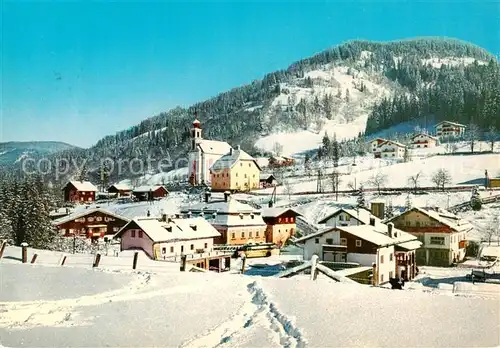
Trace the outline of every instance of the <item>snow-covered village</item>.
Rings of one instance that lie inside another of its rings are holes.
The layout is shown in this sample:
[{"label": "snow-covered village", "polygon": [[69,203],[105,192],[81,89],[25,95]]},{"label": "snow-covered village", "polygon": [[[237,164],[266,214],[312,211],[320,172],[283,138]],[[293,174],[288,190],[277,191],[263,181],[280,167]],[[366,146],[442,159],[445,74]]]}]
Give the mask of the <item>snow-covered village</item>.
[{"label": "snow-covered village", "polygon": [[[500,347],[500,67],[497,56],[474,44],[453,39],[423,38],[388,42],[350,41],[296,62],[259,80],[185,107],[171,108],[113,135],[105,135],[90,146],[80,147],[57,141],[0,142],[0,347]],[[67,77],[59,71],[55,78],[58,84]]]}]

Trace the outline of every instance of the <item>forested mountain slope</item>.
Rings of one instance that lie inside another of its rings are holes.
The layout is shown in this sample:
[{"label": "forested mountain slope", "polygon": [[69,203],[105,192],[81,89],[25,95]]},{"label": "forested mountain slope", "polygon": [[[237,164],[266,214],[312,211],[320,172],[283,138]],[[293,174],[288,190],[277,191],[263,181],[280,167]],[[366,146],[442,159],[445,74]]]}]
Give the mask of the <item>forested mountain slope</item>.
[{"label": "forested mountain slope", "polygon": [[[255,143],[265,150],[270,150],[273,134],[299,131],[318,134],[319,140],[325,131],[336,133],[338,138],[349,138],[365,132],[369,133],[411,119],[427,116],[436,120],[451,119],[467,124],[472,121],[483,127],[492,123],[498,124],[498,102],[499,66],[496,58],[483,49],[472,44],[452,39],[424,38],[390,42],[351,41],[297,62],[285,69],[268,74],[264,78],[186,108],[176,108],[147,119],[128,129],[106,137],[89,149],[64,151],[50,157],[53,164],[62,159],[75,163],[86,161],[86,171],[95,176],[99,174],[101,159],[108,158],[115,161],[153,158],[152,168],[157,168],[154,162],[169,157],[173,166],[162,170],[174,169],[175,160],[187,156],[188,138],[194,111],[198,112],[205,138],[226,140],[233,145],[239,144],[251,153],[256,153]],[[148,169],[136,167],[132,174],[129,166],[122,166],[120,174],[116,165],[109,176],[110,181],[126,178]],[[70,168],[68,175],[77,173],[76,168]],[[60,176],[59,181],[66,179]]]}]

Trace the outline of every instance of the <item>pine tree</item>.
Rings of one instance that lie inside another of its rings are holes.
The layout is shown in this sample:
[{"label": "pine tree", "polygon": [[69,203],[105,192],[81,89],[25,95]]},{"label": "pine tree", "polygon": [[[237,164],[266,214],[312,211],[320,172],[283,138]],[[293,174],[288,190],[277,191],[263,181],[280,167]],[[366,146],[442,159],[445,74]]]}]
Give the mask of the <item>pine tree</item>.
[{"label": "pine tree", "polygon": [[409,192],[408,194],[405,201],[405,208],[407,211],[412,209],[412,202]]},{"label": "pine tree", "polygon": [[339,148],[339,144],[336,137],[336,135],[334,132],[333,140],[331,144],[331,154],[334,166],[335,167],[337,167],[339,163],[339,155],[340,157]]},{"label": "pine tree", "polygon": [[365,208],[366,206],[366,202],[364,190],[363,185],[360,185],[357,196],[357,208]]},{"label": "pine tree", "polygon": [[386,219],[389,219],[393,217],[394,215],[394,208],[392,203],[392,199],[391,201],[390,199],[385,209],[385,214],[384,214]]},{"label": "pine tree", "polygon": [[474,211],[478,211],[481,210],[482,206],[482,201],[477,187],[474,187],[472,191],[472,193],[470,203],[471,206]]}]

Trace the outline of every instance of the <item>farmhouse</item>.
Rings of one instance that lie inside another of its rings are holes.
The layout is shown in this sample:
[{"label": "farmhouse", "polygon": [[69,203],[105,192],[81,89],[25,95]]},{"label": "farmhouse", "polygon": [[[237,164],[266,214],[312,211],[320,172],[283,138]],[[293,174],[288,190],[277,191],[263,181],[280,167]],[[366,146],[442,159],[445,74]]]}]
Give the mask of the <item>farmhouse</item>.
[{"label": "farmhouse", "polygon": [[383,143],[379,145],[377,152],[375,154],[375,158],[381,158],[400,159],[404,158],[404,154],[405,152],[406,146],[400,143],[394,141],[388,140]]},{"label": "farmhouse", "polygon": [[388,141],[389,140],[381,138],[377,138],[375,139],[374,139],[369,142],[368,141],[369,147],[369,151],[375,154],[379,152],[379,146]]},{"label": "farmhouse", "polygon": [[465,256],[465,251],[467,243],[466,239],[467,233],[473,229],[472,225],[467,221],[451,213],[437,209],[426,209],[415,207],[387,221],[393,223],[397,228],[412,234],[418,238],[423,244],[421,248],[417,250],[416,256],[418,265],[443,266],[449,266],[453,263],[463,260]]},{"label": "farmhouse", "polygon": [[392,224],[385,225],[372,218],[371,224],[354,226],[338,227],[329,227],[313,234],[300,238],[296,242],[304,245],[304,260],[310,260],[313,255],[317,255],[322,261],[345,262],[352,262],[364,266],[374,266],[374,276],[375,284],[382,284],[388,282],[390,278],[401,277],[411,281],[416,274],[415,250],[422,244],[414,236],[394,228]]},{"label": "farmhouse", "polygon": [[98,190],[92,183],[88,181],[70,181],[63,187],[64,197],[64,201],[69,202],[82,203],[95,201],[96,193]]},{"label": "farmhouse", "polygon": [[461,136],[465,134],[466,126],[455,122],[446,121],[442,121],[435,125],[436,132],[436,136],[439,137],[457,137]]},{"label": "farmhouse", "polygon": [[266,174],[260,173],[259,180],[261,189],[262,188],[266,188],[276,186],[278,183],[276,177],[272,174]]},{"label": "farmhouse", "polygon": [[162,185],[154,185],[152,186],[143,186],[136,188],[132,191],[132,194],[140,201],[148,201],[165,197],[168,195],[168,190]]},{"label": "farmhouse", "polygon": [[211,179],[210,172],[211,166],[220,158],[230,151],[231,147],[227,142],[202,139],[202,130],[200,121],[196,118],[196,114],[190,133],[191,143],[189,154],[189,161],[188,174],[189,182],[193,185],[208,185]]},{"label": "farmhouse", "polygon": [[254,189],[258,189],[260,184],[260,168],[255,159],[237,146],[236,149],[230,149],[229,152],[217,160],[210,169],[211,177],[211,185],[212,191],[248,191]]},{"label": "farmhouse", "polygon": [[203,218],[179,219],[174,219],[166,217],[163,221],[155,218],[146,217],[133,219],[115,234],[114,238],[120,238],[121,242],[121,250],[141,249],[152,258],[157,260],[179,255],[201,254],[213,251],[213,239],[221,235]]},{"label": "farmhouse", "polygon": [[263,219],[267,225],[266,234],[266,242],[276,244],[278,247],[282,247],[290,237],[294,236],[296,229],[296,217],[302,214],[290,208],[266,208],[262,210],[262,215]]},{"label": "farmhouse", "polygon": [[411,143],[413,148],[429,148],[434,147],[438,144],[438,140],[437,138],[425,133],[419,133],[414,135],[411,139]]},{"label": "farmhouse", "polygon": [[83,236],[95,240],[109,235],[113,235],[130,220],[129,219],[100,208],[96,208],[92,209],[89,209],[64,216],[64,217],[53,220],[53,225],[65,236]]},{"label": "farmhouse", "polygon": [[247,204],[243,204],[232,198],[229,192],[224,192],[224,199],[211,199],[211,194],[206,192],[204,202],[181,208],[181,214],[185,217],[202,217],[212,224],[221,235],[215,240],[215,244],[232,245],[242,245],[251,242],[255,243],[266,242],[266,233],[267,225],[262,218],[261,211]]},{"label": "farmhouse", "polygon": [[275,168],[278,167],[282,167],[293,166],[295,163],[295,159],[291,158],[292,157],[280,156],[273,156],[269,158],[269,167]]},{"label": "farmhouse", "polygon": [[109,187],[107,191],[108,193],[116,195],[116,197],[130,197],[132,192],[132,190],[128,185],[122,184],[114,184]]},{"label": "farmhouse", "polygon": [[337,210],[331,214],[318,221],[318,224],[324,224],[327,226],[351,226],[366,225],[370,223],[370,218],[373,216],[369,210],[362,208],[358,209],[346,208],[342,208]]}]

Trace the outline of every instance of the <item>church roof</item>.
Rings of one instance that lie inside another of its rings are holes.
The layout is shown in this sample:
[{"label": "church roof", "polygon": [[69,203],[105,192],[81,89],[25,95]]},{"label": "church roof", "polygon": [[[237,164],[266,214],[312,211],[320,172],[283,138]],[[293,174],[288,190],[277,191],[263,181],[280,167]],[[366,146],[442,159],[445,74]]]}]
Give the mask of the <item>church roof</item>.
[{"label": "church roof", "polygon": [[223,141],[209,140],[201,139],[198,145],[202,151],[203,152],[207,154],[212,154],[221,155],[221,156],[231,151],[231,147],[228,143]]}]

